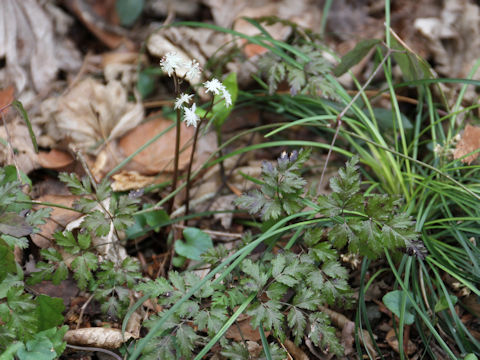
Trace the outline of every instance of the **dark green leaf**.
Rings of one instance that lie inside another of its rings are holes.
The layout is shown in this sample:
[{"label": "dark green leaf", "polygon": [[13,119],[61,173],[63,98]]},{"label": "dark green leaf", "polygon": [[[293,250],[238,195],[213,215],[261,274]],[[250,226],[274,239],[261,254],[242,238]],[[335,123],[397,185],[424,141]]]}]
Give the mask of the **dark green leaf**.
[{"label": "dark green leaf", "polygon": [[[444,295],[442,295],[438,300],[435,305],[434,310],[436,313],[441,311],[449,309],[449,304],[446,296]],[[454,305],[458,302],[458,298],[454,295],[450,294],[448,294],[449,299],[452,304],[453,305]]]},{"label": "dark green leaf", "polygon": [[356,47],[341,58],[341,63],[336,66],[333,71],[335,76],[340,76],[347,72],[350,68],[359,63],[368,53],[375,45],[381,44],[381,40],[377,39],[368,39],[360,42],[355,46]]},{"label": "dark green leaf", "polygon": [[143,11],[144,4],[144,0],[116,0],[116,11],[120,19],[121,25],[126,26],[131,26],[136,20]]},{"label": "dark green leaf", "polygon": [[36,311],[39,325],[38,329],[41,331],[57,326],[63,323],[64,319],[62,313],[65,309],[62,298],[53,298],[46,295],[41,294],[36,298],[37,306]]}]

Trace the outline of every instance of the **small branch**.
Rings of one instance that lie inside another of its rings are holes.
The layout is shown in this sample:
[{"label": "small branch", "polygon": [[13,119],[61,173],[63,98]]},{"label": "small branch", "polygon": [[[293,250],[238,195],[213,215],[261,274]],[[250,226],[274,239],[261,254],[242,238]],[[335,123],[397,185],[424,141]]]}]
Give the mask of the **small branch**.
[{"label": "small branch", "polygon": [[[213,108],[214,102],[213,96],[209,107],[197,126],[194,136],[189,164],[188,167],[186,182],[187,182],[186,187],[186,195],[185,212],[185,216],[188,216],[189,212],[190,199],[191,177],[192,167],[193,165],[194,155],[196,148],[198,137],[202,123],[203,123],[207,116]],[[186,224],[187,222],[189,220],[186,220]]]},{"label": "small branch", "polygon": [[94,294],[92,294],[82,306],[81,309],[80,314],[77,320],[77,324],[76,329],[79,329],[85,310],[87,307],[89,303],[90,303],[94,296]]},{"label": "small branch", "polygon": [[[176,190],[178,178],[179,156],[180,147],[181,125],[181,109],[176,109],[176,137],[175,144],[174,165],[174,169],[172,183],[172,193]],[[179,81],[175,73],[173,75],[175,90],[175,94],[178,98],[179,94]],[[175,196],[172,196],[168,204],[167,209],[167,213],[170,215],[173,209],[174,205]]]},{"label": "small branch", "polygon": [[6,105],[0,109],[0,112],[5,130],[6,131],[8,148],[11,155],[12,161],[13,162],[16,169],[17,178],[20,183],[22,183],[22,181],[20,175],[19,167],[17,162],[12,144],[12,140],[6,122],[3,112],[3,110],[9,106],[11,105],[9,104],[7,105]]},{"label": "small branch", "polygon": [[67,347],[73,349],[91,352],[101,352],[106,354],[116,359],[117,360],[122,360],[122,358],[117,354],[109,350],[101,348],[94,347],[78,346],[74,345],[66,344]]}]

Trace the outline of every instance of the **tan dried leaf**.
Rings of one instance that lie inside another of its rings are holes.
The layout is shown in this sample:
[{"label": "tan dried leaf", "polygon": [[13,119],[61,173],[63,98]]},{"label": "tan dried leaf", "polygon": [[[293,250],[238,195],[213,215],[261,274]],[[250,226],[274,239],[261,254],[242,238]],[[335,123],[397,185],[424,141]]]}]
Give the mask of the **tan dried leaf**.
[{"label": "tan dried leaf", "polygon": [[[155,174],[162,171],[173,171],[173,161],[174,157],[176,130],[174,127],[147,148],[134,157],[132,161],[140,165],[135,169],[142,174]],[[172,124],[172,121],[162,118],[156,119],[142,124],[131,131],[121,139],[119,144],[126,156],[130,156],[148,141]],[[194,127],[188,127],[182,122],[181,128],[180,149],[184,148],[189,140],[193,137],[194,131]],[[187,149],[181,152],[179,160],[179,168],[184,169],[187,165],[189,161],[191,152],[191,145]]]},{"label": "tan dried leaf", "polygon": [[[352,352],[353,350],[352,344],[355,337],[355,323],[342,314],[332,310],[323,306],[320,306],[319,309],[324,313],[329,316],[333,324],[337,327],[342,330],[342,344],[347,347],[347,345]],[[369,351],[373,356],[376,356],[376,351],[371,338],[367,330],[363,330],[359,337],[361,342]]]},{"label": "tan dried leaf", "polygon": [[[15,151],[15,161],[21,171],[28,173],[33,170],[39,168],[38,157],[34,150],[29,132],[25,122],[17,117],[14,121],[7,123],[9,133],[12,147]],[[12,155],[10,149],[2,144],[0,144],[0,163],[5,164],[12,164],[13,162]],[[0,138],[8,140],[7,132],[3,123],[0,127]],[[38,132],[36,127],[34,127],[34,132],[38,137]]]},{"label": "tan dried leaf", "polygon": [[[397,337],[395,333],[395,329],[391,328],[388,332],[386,336],[386,340],[389,345],[395,352],[399,353],[399,343]],[[408,355],[412,355],[416,350],[417,349],[415,344],[409,339],[408,342],[407,349],[407,353]]]},{"label": "tan dried leaf", "polygon": [[[423,36],[428,40],[425,44],[435,60],[435,70],[441,74],[460,78],[467,77],[480,53],[480,12],[477,5],[468,1],[446,0],[442,2],[443,8],[439,17],[429,17],[417,18],[414,23],[414,28]],[[480,79],[477,73],[473,78]]]},{"label": "tan dried leaf", "polygon": [[143,188],[150,185],[163,182],[168,180],[168,178],[163,176],[144,176],[140,174],[136,171],[123,171],[119,173],[112,176],[114,181],[111,188],[115,191],[124,191]]},{"label": "tan dried leaf", "polygon": [[[31,82],[37,91],[45,90],[54,79],[59,69],[70,70],[79,68],[81,63],[79,53],[62,33],[68,31],[68,25],[64,25],[67,17],[60,9],[52,4],[41,5],[38,0],[1,0],[0,5],[0,58],[6,57],[6,68],[7,80],[15,83],[17,91],[22,92]],[[60,17],[64,20],[63,24],[57,21]]]},{"label": "tan dried leaf", "polygon": [[[64,227],[69,223],[76,219],[78,219],[82,214],[78,212],[57,207],[53,207],[50,216],[46,220],[45,224],[39,226],[40,232],[31,235],[32,240],[39,248],[47,248],[52,246],[52,244],[48,239],[53,239],[53,234],[59,226]],[[47,194],[35,200],[39,202],[48,202],[69,207],[72,207],[74,201],[79,197],[72,195],[53,195]],[[34,207],[37,209],[47,207],[43,205],[39,205]]]},{"label": "tan dried leaf", "polygon": [[[454,159],[458,159],[480,148],[480,127],[476,127],[469,125],[467,125],[460,140],[457,144],[456,148],[454,151]],[[462,162],[470,164],[479,157],[479,153],[477,152],[462,159]]]},{"label": "tan dried leaf", "polygon": [[[250,317],[245,317],[242,321],[237,321],[238,327],[237,325],[233,325],[227,330],[226,334],[226,338],[235,340],[236,341],[241,341],[246,340],[255,342],[261,340],[260,334],[258,328],[253,329],[250,323]],[[266,331],[265,334],[268,338],[270,331]]]},{"label": "tan dried leaf", "polygon": [[38,159],[39,163],[43,168],[52,169],[60,169],[71,164],[74,160],[72,156],[67,152],[55,149],[48,151],[40,151],[38,155]]},{"label": "tan dried leaf", "polygon": [[134,338],[133,333],[125,332],[123,337],[120,329],[105,328],[99,327],[93,327],[89,328],[85,328],[67,331],[63,340],[72,345],[87,346],[112,349],[118,348],[125,342],[131,338]]},{"label": "tan dried leaf", "polygon": [[127,98],[127,92],[119,81],[112,81],[105,85],[99,81],[91,78],[87,78],[79,83],[66,94],[58,100],[58,111],[55,118],[60,134],[63,138],[70,137],[80,150],[90,151],[101,141],[110,141],[123,135],[141,122],[144,114],[142,104],[139,100],[135,103],[129,102]]}]

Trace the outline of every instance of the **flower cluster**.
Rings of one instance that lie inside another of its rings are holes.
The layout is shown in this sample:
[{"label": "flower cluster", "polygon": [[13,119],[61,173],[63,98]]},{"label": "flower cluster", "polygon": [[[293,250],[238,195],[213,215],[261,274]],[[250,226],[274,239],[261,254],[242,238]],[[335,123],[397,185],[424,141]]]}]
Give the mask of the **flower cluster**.
[{"label": "flower cluster", "polygon": [[[182,57],[175,52],[169,52],[161,59],[160,64],[161,69],[170,76],[178,69],[186,69],[185,78],[191,80],[197,78],[201,72],[200,64],[196,60],[192,60],[185,62]],[[187,126],[197,126],[200,120],[199,116],[196,113],[196,106],[195,102],[191,107],[188,107],[193,96],[193,94],[187,94],[183,93],[175,100],[174,109],[183,109],[184,115],[183,119]],[[212,80],[204,82],[203,85],[206,89],[206,92],[215,95],[220,95],[225,101],[225,105],[228,107],[232,105],[231,95],[224,85],[218,80],[218,79],[214,78]]]},{"label": "flower cluster", "polygon": [[160,64],[161,69],[171,77],[176,70],[183,69],[185,70],[185,79],[192,81],[200,75],[201,71],[200,65],[197,60],[184,61],[186,60],[176,52],[169,52],[161,59]]},{"label": "flower cluster", "polygon": [[232,105],[232,101],[231,96],[227,89],[226,88],[218,79],[214,78],[212,79],[213,80],[207,81],[203,84],[206,89],[206,92],[210,92],[216,95],[220,94],[221,91],[222,94],[223,99],[224,97],[226,107],[228,107]]}]

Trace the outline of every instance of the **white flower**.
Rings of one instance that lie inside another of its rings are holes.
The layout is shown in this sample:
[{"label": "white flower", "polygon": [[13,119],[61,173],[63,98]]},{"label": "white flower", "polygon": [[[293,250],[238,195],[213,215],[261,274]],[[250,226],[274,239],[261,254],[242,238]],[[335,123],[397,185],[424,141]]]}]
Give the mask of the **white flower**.
[{"label": "white flower", "polygon": [[232,101],[231,96],[227,89],[224,87],[222,90],[223,97],[225,101],[225,106],[228,107],[232,105]]},{"label": "white flower", "polygon": [[223,99],[224,97],[226,107],[228,107],[232,105],[232,101],[231,96],[227,89],[226,88],[218,79],[214,78],[212,79],[213,80],[207,81],[203,84],[206,89],[206,92],[210,92],[216,95],[220,95],[220,91],[222,94]]},{"label": "white flower", "polygon": [[188,104],[192,98],[193,96],[193,94],[186,94],[182,93],[175,101],[174,109],[180,109],[185,103]]},{"label": "white flower", "polygon": [[218,95],[220,91],[226,91],[225,87],[224,86],[218,79],[214,78],[212,80],[208,81],[207,81],[203,84],[206,89],[206,92],[210,92],[216,95]]},{"label": "white flower", "polygon": [[190,80],[191,81],[195,79],[200,75],[201,71],[200,65],[197,60],[193,59],[194,60],[191,60],[185,64],[185,69],[186,67],[187,71],[185,75],[186,79]]},{"label": "white flower", "polygon": [[192,124],[195,128],[200,120],[198,116],[195,111],[196,111],[196,104],[194,103],[191,108],[185,107],[184,108],[184,120],[187,126],[191,126]]},{"label": "white flower", "polygon": [[175,70],[182,66],[183,61],[181,57],[175,52],[169,52],[161,59],[160,64],[161,69],[169,75],[167,76],[171,76]]}]

